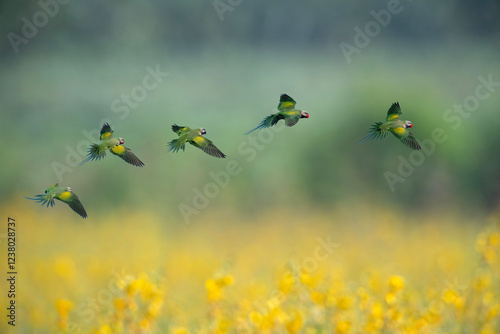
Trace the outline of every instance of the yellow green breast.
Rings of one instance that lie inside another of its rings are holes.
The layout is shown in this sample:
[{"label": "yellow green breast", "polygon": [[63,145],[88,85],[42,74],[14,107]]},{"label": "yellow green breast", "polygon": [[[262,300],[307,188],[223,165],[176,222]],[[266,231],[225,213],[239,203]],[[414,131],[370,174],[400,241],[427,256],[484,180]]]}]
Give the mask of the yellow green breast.
[{"label": "yellow green breast", "polygon": [[396,127],[398,128],[394,128],[393,131],[395,133],[399,135],[403,135],[405,132],[405,128],[401,127]]},{"label": "yellow green breast", "polygon": [[124,146],[120,145],[117,145],[111,148],[111,150],[116,154],[123,154],[125,151],[126,150]]},{"label": "yellow green breast", "polygon": [[70,199],[72,194],[70,193],[72,192],[66,191],[64,192],[59,195],[59,199],[65,201],[69,200]]},{"label": "yellow green breast", "polygon": [[193,138],[193,140],[197,145],[198,143],[198,145],[203,143],[205,142],[205,138],[201,136],[196,136],[198,137]]}]

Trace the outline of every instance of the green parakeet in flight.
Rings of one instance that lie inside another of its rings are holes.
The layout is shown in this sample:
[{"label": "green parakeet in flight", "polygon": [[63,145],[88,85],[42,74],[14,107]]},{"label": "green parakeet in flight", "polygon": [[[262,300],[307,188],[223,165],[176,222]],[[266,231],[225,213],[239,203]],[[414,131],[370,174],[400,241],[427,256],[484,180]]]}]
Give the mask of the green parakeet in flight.
[{"label": "green parakeet in flight", "polygon": [[87,214],[84,208],[77,195],[73,193],[71,187],[59,187],[57,183],[47,189],[43,195],[37,195],[33,198],[25,197],[26,199],[35,200],[42,205],[46,205],[48,208],[49,204],[53,207],[55,204],[54,199],[57,199],[69,205],[71,209],[81,216],[82,218],[86,218]]},{"label": "green parakeet in flight", "polygon": [[295,109],[296,102],[292,98],[286,94],[282,94],[280,97],[280,101],[277,108],[279,112],[268,116],[264,118],[260,125],[244,134],[248,134],[256,130],[270,127],[275,125],[279,120],[284,119],[286,125],[290,127],[294,125],[302,118],[309,118],[309,113],[303,110],[299,110]]},{"label": "green parakeet in flight", "polygon": [[144,163],[132,153],[130,149],[124,146],[123,147],[124,142],[123,138],[116,138],[112,137],[113,131],[108,123],[105,123],[102,128],[100,132],[100,140],[103,142],[100,144],[92,144],[88,151],[87,158],[79,164],[81,165],[89,161],[98,160],[104,158],[108,149],[113,154],[118,156],[128,163],[138,167],[144,166]]},{"label": "green parakeet in flight", "polygon": [[421,148],[417,140],[408,129],[413,126],[411,121],[406,120],[404,121],[400,119],[400,115],[402,115],[401,109],[399,103],[397,102],[392,104],[387,113],[387,119],[385,123],[381,122],[375,122],[369,130],[369,134],[358,142],[364,142],[375,139],[385,139],[389,131],[391,133],[395,136],[406,146],[414,150],[420,150]]},{"label": "green parakeet in flight", "polygon": [[178,134],[179,138],[175,139],[168,143],[168,152],[172,151],[176,152],[180,149],[185,150],[185,143],[188,142],[192,145],[201,149],[206,153],[212,156],[219,158],[224,158],[227,156],[221,152],[210,140],[202,136],[202,135],[206,134],[206,130],[204,128],[192,129],[186,126],[179,126],[175,124],[172,127],[172,131]]}]

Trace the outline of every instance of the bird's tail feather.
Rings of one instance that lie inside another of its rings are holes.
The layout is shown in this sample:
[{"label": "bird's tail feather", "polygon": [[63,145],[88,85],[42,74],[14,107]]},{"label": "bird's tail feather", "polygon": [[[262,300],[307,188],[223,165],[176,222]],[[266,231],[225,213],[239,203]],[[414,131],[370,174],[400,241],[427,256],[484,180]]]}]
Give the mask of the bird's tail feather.
[{"label": "bird's tail feather", "polygon": [[175,153],[179,151],[179,149],[185,150],[185,143],[180,144],[180,143],[179,139],[175,139],[170,142],[169,142],[167,146],[168,150],[167,152],[171,152],[171,151]]},{"label": "bird's tail feather", "polygon": [[35,195],[35,198],[25,197],[24,198],[36,201],[37,203],[41,203],[42,207],[44,205],[46,205],[47,208],[49,205],[54,206],[54,199],[52,198],[47,198],[46,195]]},{"label": "bird's tail feather", "polygon": [[363,143],[367,141],[371,141],[375,139],[383,139],[387,136],[387,132],[381,130],[381,125],[384,123],[380,122],[375,122],[371,127],[368,132],[368,135],[358,141],[357,143]]},{"label": "bird's tail feather", "polygon": [[88,152],[87,157],[77,166],[80,166],[89,161],[99,160],[105,157],[106,153],[106,152],[105,148],[100,145],[96,144],[92,144],[89,149]]},{"label": "bird's tail feather", "polygon": [[245,135],[247,135],[252,132],[256,130],[270,127],[276,124],[279,119],[275,117],[274,113],[273,115],[270,115],[264,118],[260,124],[255,128],[245,133]]}]

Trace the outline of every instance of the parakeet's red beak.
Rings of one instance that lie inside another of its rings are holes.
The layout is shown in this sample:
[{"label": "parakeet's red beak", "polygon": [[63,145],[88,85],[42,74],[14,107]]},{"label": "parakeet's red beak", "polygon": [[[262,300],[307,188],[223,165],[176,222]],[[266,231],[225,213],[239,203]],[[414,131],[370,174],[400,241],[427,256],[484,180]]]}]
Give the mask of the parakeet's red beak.
[{"label": "parakeet's red beak", "polygon": [[412,126],[414,125],[410,124],[410,128],[412,128]]},{"label": "parakeet's red beak", "polygon": [[309,114],[308,113],[306,117],[309,118]]}]

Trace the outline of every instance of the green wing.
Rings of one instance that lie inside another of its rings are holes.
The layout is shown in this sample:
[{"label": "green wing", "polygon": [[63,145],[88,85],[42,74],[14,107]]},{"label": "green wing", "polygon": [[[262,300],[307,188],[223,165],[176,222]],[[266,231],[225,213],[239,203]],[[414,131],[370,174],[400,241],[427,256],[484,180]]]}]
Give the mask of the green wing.
[{"label": "green wing", "polygon": [[392,121],[390,120],[398,119],[401,114],[402,114],[400,106],[398,102],[396,102],[392,104],[387,113],[387,121]]},{"label": "green wing", "polygon": [[110,149],[111,153],[118,156],[128,163],[138,167],[140,167],[144,166],[144,163],[128,148],[122,145],[117,145],[111,148]]},{"label": "green wing", "polygon": [[421,148],[417,140],[413,135],[413,134],[405,129],[400,127],[394,130],[402,129],[405,131],[399,130],[401,131],[395,131],[391,129],[391,133],[392,133],[405,145],[410,148],[414,150],[420,150]]},{"label": "green wing", "polygon": [[192,145],[201,149],[206,153],[212,156],[220,158],[224,158],[227,156],[221,152],[210,140],[201,136],[197,136],[193,138],[193,139],[189,141]]},{"label": "green wing", "polygon": [[67,188],[57,194],[56,197],[59,200],[69,205],[69,207],[83,218],[87,218],[87,213],[77,195]]},{"label": "green wing", "polygon": [[284,111],[280,113],[283,114],[285,121],[285,125],[289,126],[290,127],[296,124],[300,119],[300,114],[296,111]]},{"label": "green wing", "polygon": [[100,134],[100,140],[104,140],[109,138],[112,136],[113,132],[113,131],[108,123],[105,123],[101,129]]},{"label": "green wing", "polygon": [[291,109],[295,109],[296,102],[291,97],[286,94],[282,94],[280,97],[280,102],[277,108],[278,110],[282,111],[286,111]]}]

